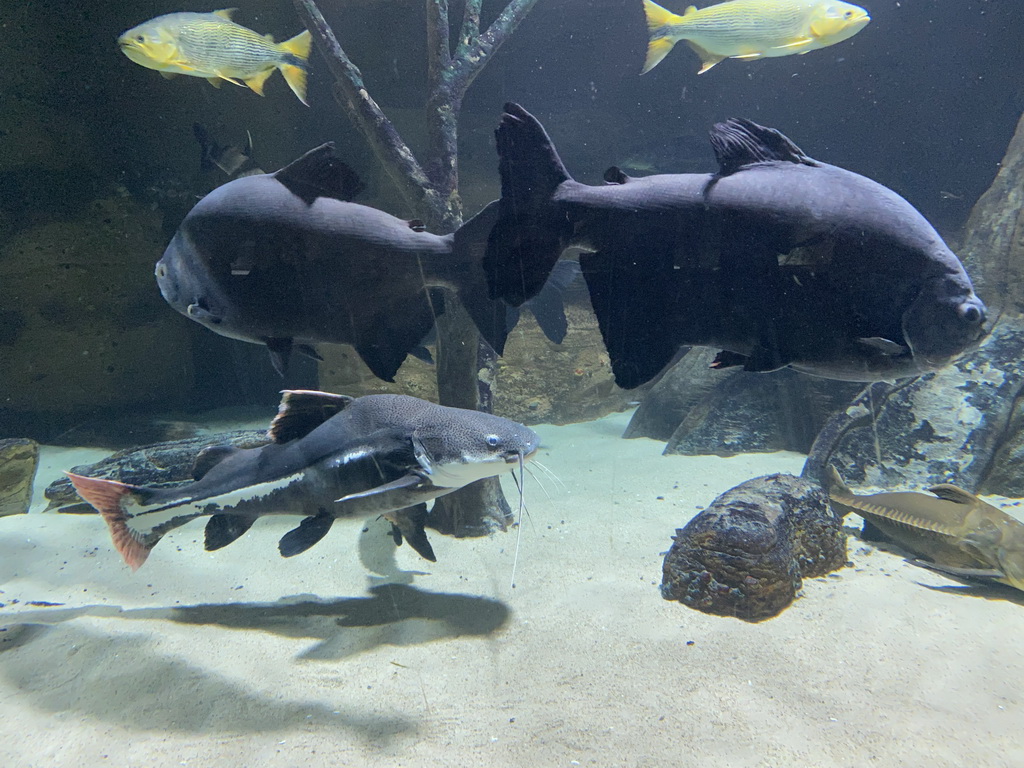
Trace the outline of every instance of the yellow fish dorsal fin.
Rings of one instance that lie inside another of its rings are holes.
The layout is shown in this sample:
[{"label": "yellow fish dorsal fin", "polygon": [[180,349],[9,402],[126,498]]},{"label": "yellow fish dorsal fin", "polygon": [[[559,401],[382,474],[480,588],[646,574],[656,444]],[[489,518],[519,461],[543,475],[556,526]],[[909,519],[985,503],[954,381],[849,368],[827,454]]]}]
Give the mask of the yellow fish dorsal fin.
[{"label": "yellow fish dorsal fin", "polygon": [[683,14],[683,16],[689,15],[694,13],[698,11],[697,6],[691,5],[686,8]]},{"label": "yellow fish dorsal fin", "polygon": [[239,9],[236,8],[228,8],[219,10],[213,12],[213,14],[222,18],[226,20],[232,21],[232,17],[234,13]]}]

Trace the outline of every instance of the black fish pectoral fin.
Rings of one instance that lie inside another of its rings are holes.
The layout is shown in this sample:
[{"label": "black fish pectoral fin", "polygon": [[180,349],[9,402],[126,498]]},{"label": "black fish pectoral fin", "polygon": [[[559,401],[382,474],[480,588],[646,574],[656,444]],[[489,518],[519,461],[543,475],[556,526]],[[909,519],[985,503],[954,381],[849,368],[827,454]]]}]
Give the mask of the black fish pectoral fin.
[{"label": "black fish pectoral fin", "polygon": [[288,363],[292,349],[293,343],[292,338],[271,338],[265,340],[265,344],[269,352],[272,364],[276,372],[283,378],[287,370]]},{"label": "black fish pectoral fin", "polygon": [[671,254],[651,254],[641,265],[633,255],[644,250],[625,243],[619,250],[580,254],[580,263],[589,291],[592,304],[609,357],[616,384],[625,389],[635,388],[652,379],[671,361],[677,348],[683,343],[692,343],[693,339],[677,338],[678,332],[668,322],[676,300]]},{"label": "black fish pectoral fin", "polygon": [[251,528],[258,516],[248,515],[216,514],[209,518],[204,531],[204,550],[209,551],[218,550],[237,540]]},{"label": "black fish pectoral fin", "polygon": [[[580,267],[577,261],[569,259],[560,259],[556,264],[543,288],[534,298],[527,301],[525,305],[533,315],[546,338],[559,345],[563,342],[568,330],[568,322],[565,310],[565,300],[564,295],[568,288],[580,274]],[[510,332],[514,323],[508,327]],[[509,312],[515,311],[510,307]]]},{"label": "black fish pectoral fin", "polygon": [[364,491],[346,495],[335,500],[336,503],[342,503],[358,499],[366,498],[390,491],[413,487],[424,481],[419,475],[411,474],[407,474],[393,481],[369,489]]},{"label": "black fish pectoral fin", "polygon": [[392,524],[392,535],[397,545],[400,545],[403,537],[420,556],[429,561],[436,562],[436,558],[425,532],[425,524],[427,517],[427,506],[424,502],[417,505],[384,514],[383,517]]},{"label": "black fish pectoral fin", "polygon": [[434,325],[436,318],[444,313],[445,299],[442,289],[431,289],[412,296],[403,293],[381,305],[374,306],[372,312],[362,313],[353,322],[354,348],[374,375],[383,380],[391,382],[409,353],[416,348]]},{"label": "black fish pectoral fin", "polygon": [[291,557],[306,551],[324,538],[329,531],[335,519],[326,509],[321,507],[317,515],[304,518],[296,528],[288,532],[280,539],[278,547],[282,557]]},{"label": "black fish pectoral fin", "polygon": [[355,399],[349,396],[312,390],[284,390],[277,414],[272,421],[268,430],[268,437],[276,443],[283,443],[303,437],[340,412]]}]

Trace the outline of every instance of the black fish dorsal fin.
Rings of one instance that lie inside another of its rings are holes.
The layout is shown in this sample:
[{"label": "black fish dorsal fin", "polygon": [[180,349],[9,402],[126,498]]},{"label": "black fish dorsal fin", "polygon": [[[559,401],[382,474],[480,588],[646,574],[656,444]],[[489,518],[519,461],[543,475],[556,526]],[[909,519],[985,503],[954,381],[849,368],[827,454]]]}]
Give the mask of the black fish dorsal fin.
[{"label": "black fish dorsal fin", "polygon": [[193,480],[197,481],[201,479],[215,466],[228,457],[238,452],[241,449],[229,444],[219,444],[208,446],[199,451],[194,460],[192,470]]},{"label": "black fish dorsal fin", "polygon": [[715,124],[710,133],[710,138],[720,169],[720,175],[725,176],[734,173],[746,166],[758,163],[774,161],[817,166],[818,163],[806,155],[789,139],[779,131],[759,125],[743,118],[731,118],[724,122]]},{"label": "black fish dorsal fin", "polygon": [[317,197],[328,197],[343,201],[351,201],[363,190],[363,185],[355,171],[348,166],[337,156],[333,142],[328,142],[310,151],[275,173],[274,177],[292,192],[310,205]]},{"label": "black fish dorsal fin", "polygon": [[973,505],[979,503],[980,499],[969,492],[951,484],[939,484],[928,489],[929,492],[942,499],[960,504],[964,504]]},{"label": "black fish dorsal fin", "polygon": [[283,390],[278,412],[267,431],[269,439],[276,443],[284,443],[303,437],[347,407],[355,398],[343,395],[311,390]]}]

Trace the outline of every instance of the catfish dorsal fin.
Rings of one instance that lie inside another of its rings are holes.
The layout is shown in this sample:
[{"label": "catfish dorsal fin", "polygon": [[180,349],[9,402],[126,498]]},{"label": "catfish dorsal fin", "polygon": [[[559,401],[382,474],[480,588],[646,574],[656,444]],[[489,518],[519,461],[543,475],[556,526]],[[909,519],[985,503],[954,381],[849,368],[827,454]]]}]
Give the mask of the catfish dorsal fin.
[{"label": "catfish dorsal fin", "polygon": [[271,423],[267,433],[269,439],[276,443],[284,443],[303,437],[340,412],[355,399],[349,396],[310,390],[284,390],[277,414]]},{"label": "catfish dorsal fin", "polygon": [[274,177],[294,194],[303,199],[307,204],[311,204],[319,197],[327,197],[349,202],[362,191],[363,186],[356,172],[338,158],[333,142],[328,142],[308,152],[275,173]]},{"label": "catfish dorsal fin", "polygon": [[234,446],[229,444],[217,444],[208,446],[199,451],[194,460],[192,470],[192,476],[195,481],[202,479],[213,467],[240,450]]},{"label": "catfish dorsal fin", "polygon": [[960,504],[976,505],[981,501],[976,496],[952,484],[940,484],[929,488],[927,490],[939,498]]},{"label": "catfish dorsal fin", "polygon": [[813,166],[817,167],[818,163],[806,155],[789,139],[779,131],[759,125],[743,118],[731,118],[723,123],[715,124],[710,133],[711,143],[720,167],[720,176],[729,175],[749,165],[771,161],[788,162]]}]

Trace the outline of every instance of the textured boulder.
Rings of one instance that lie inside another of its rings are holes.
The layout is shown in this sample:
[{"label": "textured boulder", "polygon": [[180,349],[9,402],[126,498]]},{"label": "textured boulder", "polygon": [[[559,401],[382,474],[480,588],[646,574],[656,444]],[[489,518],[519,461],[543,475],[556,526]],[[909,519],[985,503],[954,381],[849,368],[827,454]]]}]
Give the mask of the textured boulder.
[{"label": "textured boulder", "polygon": [[708,613],[756,621],[776,616],[793,601],[805,578],[821,576],[846,564],[845,538],[840,517],[831,510],[826,493],[818,484],[789,475],[777,474],[748,480],[718,497],[710,506],[677,531],[663,564],[662,596]]},{"label": "textured boulder", "polygon": [[31,501],[33,480],[38,462],[39,446],[34,440],[17,438],[0,440],[0,517],[28,512]]},{"label": "textured boulder", "polygon": [[[193,469],[197,455],[207,446],[229,444],[238,448],[255,448],[269,443],[265,430],[237,430],[144,446],[120,451],[94,464],[75,466],[69,471],[90,477],[108,478],[135,485],[170,487],[193,480]],[[92,513],[93,508],[81,500],[68,479],[64,477],[49,484],[43,493],[49,501],[47,511],[57,509],[62,512],[79,513]]]},{"label": "textured boulder", "polygon": [[815,442],[803,471],[804,477],[827,483],[825,468],[832,462],[850,484],[889,488],[913,488],[949,482],[972,492],[1019,496],[1024,487],[1020,472],[1022,434],[1017,402],[1024,384],[1024,319],[1006,314],[980,349],[939,371],[919,378],[869,385],[853,402],[825,425]]},{"label": "textured boulder", "polygon": [[835,411],[844,407],[863,385],[814,377],[786,369],[768,373],[751,373],[737,368],[718,370],[708,368],[718,350],[695,348],[688,352],[658,380],[635,413],[625,433],[625,437],[648,437],[667,440],[665,454],[730,456],[738,453],[786,450],[807,452],[821,427]]}]

